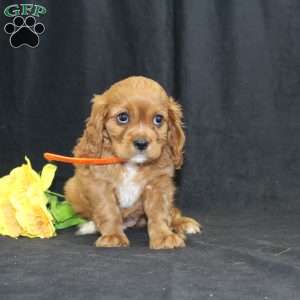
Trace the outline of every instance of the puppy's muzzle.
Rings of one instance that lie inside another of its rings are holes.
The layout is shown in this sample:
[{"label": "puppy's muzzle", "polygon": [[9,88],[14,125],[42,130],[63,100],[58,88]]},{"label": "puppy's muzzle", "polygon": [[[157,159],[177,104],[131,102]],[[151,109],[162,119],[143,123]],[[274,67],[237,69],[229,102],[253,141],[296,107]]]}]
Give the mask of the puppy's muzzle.
[{"label": "puppy's muzzle", "polygon": [[137,139],[133,141],[134,146],[137,150],[142,151],[143,151],[148,147],[149,143],[146,139]]}]

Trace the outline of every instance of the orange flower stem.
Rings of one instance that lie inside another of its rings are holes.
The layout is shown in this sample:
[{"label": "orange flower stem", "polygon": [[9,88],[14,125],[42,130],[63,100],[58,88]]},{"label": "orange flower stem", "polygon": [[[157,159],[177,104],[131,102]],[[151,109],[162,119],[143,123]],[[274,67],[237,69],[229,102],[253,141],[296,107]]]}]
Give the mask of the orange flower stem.
[{"label": "orange flower stem", "polygon": [[116,157],[95,158],[78,157],[74,157],[64,156],[56,154],[50,153],[44,153],[44,158],[48,161],[55,161],[65,163],[74,164],[78,164],[89,165],[91,164],[100,165],[117,164],[122,163],[125,161],[123,159]]}]

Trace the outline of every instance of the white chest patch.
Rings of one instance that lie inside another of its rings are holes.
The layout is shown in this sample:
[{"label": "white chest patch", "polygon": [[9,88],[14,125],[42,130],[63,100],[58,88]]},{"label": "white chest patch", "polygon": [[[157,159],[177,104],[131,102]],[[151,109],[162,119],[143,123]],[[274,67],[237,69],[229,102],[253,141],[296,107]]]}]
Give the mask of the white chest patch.
[{"label": "white chest patch", "polygon": [[127,163],[125,166],[125,171],[121,182],[117,188],[118,199],[121,207],[124,208],[128,208],[132,206],[138,199],[140,196],[142,188],[142,185],[137,182],[135,177],[136,177],[138,171],[138,167],[135,164],[131,163]]}]

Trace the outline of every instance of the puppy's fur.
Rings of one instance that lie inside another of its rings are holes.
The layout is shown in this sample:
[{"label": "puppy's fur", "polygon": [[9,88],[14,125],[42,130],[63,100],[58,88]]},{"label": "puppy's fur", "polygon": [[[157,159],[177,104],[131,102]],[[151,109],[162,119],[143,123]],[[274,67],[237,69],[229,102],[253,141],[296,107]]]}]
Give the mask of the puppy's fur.
[{"label": "puppy's fur", "polygon": [[[85,223],[79,230],[79,234],[93,233],[96,229],[102,234],[96,241],[96,247],[113,247],[128,246],[129,242],[124,232],[124,228],[128,226],[141,226],[147,224],[150,241],[150,249],[165,249],[183,247],[186,233],[195,233],[200,232],[200,224],[191,218],[183,217],[179,209],[174,207],[174,193],[175,189],[173,179],[175,169],[179,169],[182,165],[185,137],[182,127],[182,114],[180,105],[167,95],[163,88],[153,80],[143,77],[130,77],[115,84],[101,95],[94,96],[91,114],[87,121],[83,135],[79,140],[73,152],[75,157],[105,157],[114,155],[124,159],[127,163],[102,166],[90,165],[76,165],[75,170],[75,175],[66,182],[65,189],[65,195],[77,213],[93,222]],[[148,141],[148,146],[142,150],[137,149],[135,144],[136,140]],[[120,123],[119,117],[121,113],[126,114],[129,118],[127,123]],[[157,114],[162,121],[158,125],[155,119]]]}]

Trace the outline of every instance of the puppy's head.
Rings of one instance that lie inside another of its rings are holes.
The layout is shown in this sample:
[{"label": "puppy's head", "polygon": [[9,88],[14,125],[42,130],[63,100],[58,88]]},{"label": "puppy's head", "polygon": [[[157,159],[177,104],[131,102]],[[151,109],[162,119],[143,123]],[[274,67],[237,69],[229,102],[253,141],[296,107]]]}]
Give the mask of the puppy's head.
[{"label": "puppy's head", "polygon": [[77,156],[83,156],[94,157],[101,156],[103,143],[110,144],[113,153],[123,159],[140,164],[159,159],[164,147],[170,147],[172,158],[176,167],[179,168],[182,163],[182,151],[185,139],[181,121],[182,117],[181,107],[172,98],[168,97],[163,88],[153,80],[142,77],[131,77],[115,84],[108,90],[104,94],[94,97],[92,111],[91,115],[87,122],[86,128],[83,135],[75,149],[74,154]]}]

